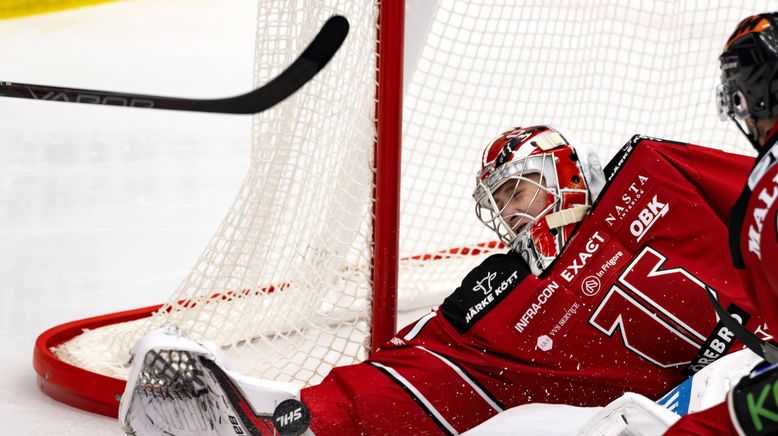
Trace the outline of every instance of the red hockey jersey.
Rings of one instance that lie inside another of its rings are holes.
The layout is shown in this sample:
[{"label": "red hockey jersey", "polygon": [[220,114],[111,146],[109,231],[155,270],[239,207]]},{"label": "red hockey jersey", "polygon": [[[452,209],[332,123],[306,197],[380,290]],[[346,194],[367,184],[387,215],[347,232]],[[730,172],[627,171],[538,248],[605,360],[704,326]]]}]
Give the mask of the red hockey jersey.
[{"label": "red hockey jersey", "polygon": [[[604,405],[629,390],[655,399],[685,378],[690,366],[704,366],[732,346],[732,336],[721,330],[703,287],[712,286],[722,304],[747,318],[753,311],[730,261],[726,236],[728,215],[753,162],[750,158],[691,145],[635,136],[606,167],[607,184],[587,217],[579,224],[563,252],[541,277],[532,276],[519,255],[512,253],[491,256],[471,272],[437,310],[406,327],[365,363],[334,369],[321,384],[303,390],[302,399],[310,407],[315,434],[455,434],[469,429],[504,409],[531,402],[558,403],[586,406]],[[753,330],[758,321],[753,315],[747,325]]]},{"label": "red hockey jersey", "polygon": [[778,326],[778,221],[775,217],[778,213],[778,160],[778,127],[773,133],[770,141],[766,144],[749,176],[745,187],[732,212],[730,224],[730,245],[733,261],[736,267],[740,271],[744,286],[757,310],[764,318],[768,326]]}]

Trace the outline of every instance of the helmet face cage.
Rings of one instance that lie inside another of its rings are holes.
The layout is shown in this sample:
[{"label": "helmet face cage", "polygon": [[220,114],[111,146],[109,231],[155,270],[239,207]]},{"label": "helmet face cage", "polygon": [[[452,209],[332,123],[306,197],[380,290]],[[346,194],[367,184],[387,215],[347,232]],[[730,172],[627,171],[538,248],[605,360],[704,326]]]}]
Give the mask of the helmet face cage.
[{"label": "helmet face cage", "polygon": [[[546,186],[551,181],[556,180],[555,168],[553,164],[553,156],[549,154],[543,154],[504,164],[496,172],[493,166],[482,170],[477,179],[477,187],[474,196],[476,203],[476,214],[483,223],[497,234],[508,247],[515,249],[520,240],[526,237],[535,223],[554,208],[561,201],[558,193]],[[523,211],[507,213],[512,201],[519,191],[520,186],[524,189],[535,189]],[[536,215],[530,214],[530,208],[539,201],[545,201],[545,207]],[[505,200],[501,203],[493,196],[496,192],[507,185]],[[539,175],[538,181],[529,178],[530,175]],[[481,176],[491,171],[489,176],[482,180]]]},{"label": "helmet face cage", "polygon": [[740,120],[745,120],[750,114],[746,97],[739,89],[731,87],[722,83],[717,86],[717,105],[719,116],[722,121],[726,121],[734,117]]}]

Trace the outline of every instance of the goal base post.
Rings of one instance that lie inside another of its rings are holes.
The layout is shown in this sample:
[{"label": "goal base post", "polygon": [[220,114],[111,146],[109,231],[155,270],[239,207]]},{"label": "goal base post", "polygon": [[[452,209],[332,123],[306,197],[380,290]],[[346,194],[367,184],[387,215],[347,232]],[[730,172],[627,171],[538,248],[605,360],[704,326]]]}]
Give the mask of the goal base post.
[{"label": "goal base post", "polygon": [[118,416],[119,402],[127,381],[88,371],[70,364],[58,358],[51,349],[76,337],[84,331],[118,323],[132,321],[150,316],[163,306],[156,305],[147,307],[74,321],[48,329],[37,338],[33,354],[33,366],[37,374],[37,383],[42,392],[55,400],[83,410],[114,418]]}]

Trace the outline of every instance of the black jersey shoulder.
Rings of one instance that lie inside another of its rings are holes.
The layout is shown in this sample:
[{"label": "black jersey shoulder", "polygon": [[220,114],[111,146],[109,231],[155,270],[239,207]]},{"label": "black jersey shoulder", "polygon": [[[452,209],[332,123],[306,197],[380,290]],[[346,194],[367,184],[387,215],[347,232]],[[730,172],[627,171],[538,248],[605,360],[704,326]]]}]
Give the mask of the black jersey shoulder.
[{"label": "black jersey shoulder", "polygon": [[614,179],[621,169],[639,146],[658,142],[686,147],[688,144],[680,142],[636,134],[618,151],[605,167],[604,171],[606,179],[608,183]]},{"label": "black jersey shoulder", "polygon": [[458,288],[448,297],[444,301],[439,310],[454,328],[460,333],[465,333],[479,320],[495,307],[527,276],[531,274],[529,268],[526,263],[518,253],[511,251],[504,254],[495,254],[485,259],[482,263],[467,274]]},{"label": "black jersey shoulder", "polygon": [[604,198],[606,193],[621,170],[639,147],[649,147],[657,143],[670,144],[677,146],[685,147],[689,144],[680,142],[636,134],[617,152],[604,168],[604,173],[606,178],[606,182],[601,191],[597,199],[592,206],[592,211],[596,208],[602,198]]}]

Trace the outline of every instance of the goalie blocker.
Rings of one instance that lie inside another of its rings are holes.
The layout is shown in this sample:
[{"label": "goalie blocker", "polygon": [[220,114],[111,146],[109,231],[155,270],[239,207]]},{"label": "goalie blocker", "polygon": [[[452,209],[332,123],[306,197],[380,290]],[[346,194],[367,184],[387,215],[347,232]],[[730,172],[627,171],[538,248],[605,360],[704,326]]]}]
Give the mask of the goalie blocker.
[{"label": "goalie blocker", "polygon": [[310,413],[300,399],[300,389],[297,385],[250,378],[242,375],[232,369],[218,346],[211,343],[200,343],[186,337],[175,326],[166,326],[146,334],[136,345],[132,353],[133,365],[120,405],[119,420],[126,434],[161,435],[260,435],[269,434],[302,435],[310,424]]}]

